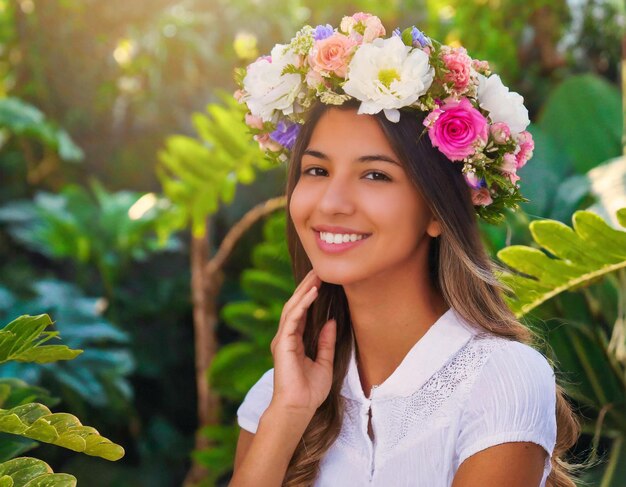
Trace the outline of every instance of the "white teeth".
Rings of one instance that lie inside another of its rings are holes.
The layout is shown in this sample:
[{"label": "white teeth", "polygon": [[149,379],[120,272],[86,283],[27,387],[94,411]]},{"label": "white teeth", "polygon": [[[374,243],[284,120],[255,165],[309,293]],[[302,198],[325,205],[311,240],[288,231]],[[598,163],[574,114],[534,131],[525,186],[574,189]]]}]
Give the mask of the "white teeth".
[{"label": "white teeth", "polygon": [[326,242],[333,244],[337,244],[351,241],[352,242],[363,239],[365,235],[349,234],[334,234],[327,232],[320,232],[320,238]]}]

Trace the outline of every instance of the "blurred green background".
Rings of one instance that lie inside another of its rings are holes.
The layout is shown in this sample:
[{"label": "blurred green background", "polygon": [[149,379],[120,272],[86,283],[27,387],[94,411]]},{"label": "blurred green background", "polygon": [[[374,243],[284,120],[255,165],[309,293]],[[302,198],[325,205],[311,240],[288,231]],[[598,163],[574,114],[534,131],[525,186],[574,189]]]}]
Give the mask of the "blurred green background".
[{"label": "blurred green background", "polygon": [[[418,1],[270,0],[0,0],[0,324],[24,314],[50,313],[64,343],[86,351],[73,361],[43,364],[0,363],[0,377],[16,377],[43,388],[60,400],[53,409],[72,413],[126,450],[123,459],[113,462],[42,443],[30,455],[43,459],[57,472],[68,472],[86,487],[153,487],[187,485],[227,485],[236,442],[235,411],[249,388],[272,364],[269,348],[284,303],[294,288],[284,236],[284,168],[270,165],[247,134],[242,108],[232,100],[233,71],[290,39],[303,24],[338,24],[342,16],[365,10],[380,17],[388,30],[416,25],[428,35],[449,44],[465,46],[472,57],[488,60],[507,86],[525,96],[536,146],[534,158],[519,173],[527,203],[501,225],[481,227],[491,255],[512,244],[538,247],[530,222],[551,219],[571,226],[574,212],[590,208],[623,233],[616,211],[626,205],[626,167],[622,155],[621,47],[625,21],[624,4],[617,0],[422,0]],[[602,460],[582,476],[589,486],[626,487],[626,302],[625,256],[604,278],[586,279],[584,287],[570,289],[536,307],[525,319],[545,341],[544,353],[556,362],[576,412],[583,418],[583,434],[571,453],[573,461],[592,457]],[[0,463],[31,447],[0,448]],[[605,264],[597,244],[589,258],[599,268]],[[9,445],[15,438],[0,432],[0,442]]]}]

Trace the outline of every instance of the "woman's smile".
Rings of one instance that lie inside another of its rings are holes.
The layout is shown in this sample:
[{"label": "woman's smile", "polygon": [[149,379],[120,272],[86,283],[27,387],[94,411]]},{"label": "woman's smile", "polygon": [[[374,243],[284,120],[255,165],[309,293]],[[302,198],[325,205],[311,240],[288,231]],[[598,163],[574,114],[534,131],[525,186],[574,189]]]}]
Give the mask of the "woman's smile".
[{"label": "woman's smile", "polygon": [[360,235],[354,234],[335,234],[328,232],[320,232],[313,229],[318,247],[323,251],[327,253],[339,253],[350,249],[354,249],[364,243],[365,240],[371,236],[371,234]]}]

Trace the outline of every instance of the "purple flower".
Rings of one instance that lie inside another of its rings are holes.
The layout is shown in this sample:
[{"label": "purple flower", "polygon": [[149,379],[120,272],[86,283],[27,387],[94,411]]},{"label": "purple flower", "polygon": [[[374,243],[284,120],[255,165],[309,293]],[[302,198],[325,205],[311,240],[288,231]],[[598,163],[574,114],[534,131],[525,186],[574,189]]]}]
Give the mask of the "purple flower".
[{"label": "purple flower", "polygon": [[[411,30],[412,42],[413,47],[424,47],[430,44],[429,39],[417,28],[414,25]],[[395,36],[402,37],[402,31],[398,28],[396,28],[391,35]]]},{"label": "purple flower", "polygon": [[413,26],[411,31],[413,44],[414,47],[418,47],[416,45],[417,42],[420,46],[420,47],[424,47],[430,43],[428,38],[424,35],[422,31],[420,31],[417,27]]},{"label": "purple flower", "polygon": [[275,130],[270,134],[270,138],[289,150],[293,148],[297,137],[300,130],[300,124],[294,123],[287,123],[283,121],[279,121],[277,125]]},{"label": "purple flower", "polygon": [[486,181],[484,177],[479,179],[473,171],[468,171],[464,176],[467,183],[470,187],[477,190],[486,187]]},{"label": "purple flower", "polygon": [[319,25],[315,28],[313,32],[313,36],[315,40],[322,40],[329,37],[334,33],[334,29],[333,28],[330,24],[325,24],[327,25]]}]

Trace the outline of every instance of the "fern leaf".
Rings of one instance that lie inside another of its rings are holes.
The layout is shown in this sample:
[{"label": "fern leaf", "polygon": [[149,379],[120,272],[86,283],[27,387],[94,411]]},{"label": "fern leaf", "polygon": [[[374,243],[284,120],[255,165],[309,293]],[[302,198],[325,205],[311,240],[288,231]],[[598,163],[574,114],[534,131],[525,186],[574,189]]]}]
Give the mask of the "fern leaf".
[{"label": "fern leaf", "polygon": [[[506,247],[498,252],[498,258],[519,274],[506,272],[498,274],[499,279],[515,291],[516,298],[506,298],[510,306],[519,318],[546,301],[565,291],[573,291],[591,284],[610,273],[626,268],[626,231],[617,230],[608,225],[600,216],[593,212],[581,210],[573,213],[573,228],[554,220],[533,221],[530,225],[530,230],[534,240],[543,250],[527,246],[517,245]],[[626,227],[626,208],[618,210],[618,220],[622,226]]]},{"label": "fern leaf", "polygon": [[30,457],[19,457],[0,464],[0,487],[76,487],[77,481],[75,477],[71,475],[62,473],[54,473],[49,465],[45,461]]},{"label": "fern leaf", "polygon": [[79,349],[71,349],[64,345],[41,345],[47,341],[57,336],[60,332],[45,332],[45,328],[51,325],[52,321],[48,315],[44,314],[35,316],[24,315],[17,318],[0,330],[0,364],[9,360],[25,362],[32,362],[43,363],[61,360],[71,360],[84,351]]},{"label": "fern leaf", "polygon": [[66,413],[53,413],[45,405],[38,403],[29,403],[6,410],[0,408],[0,432],[19,435],[39,441],[49,443],[93,456],[98,456],[113,461],[117,460],[124,456],[124,449],[101,435],[95,428],[84,426],[76,416]]}]

